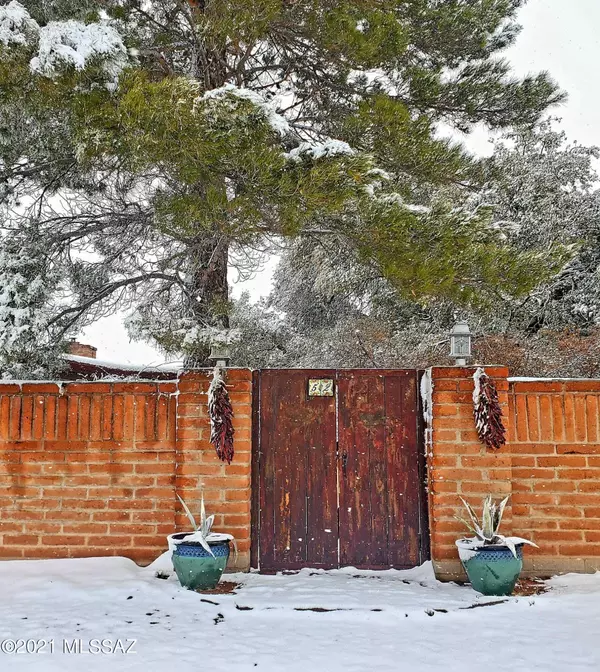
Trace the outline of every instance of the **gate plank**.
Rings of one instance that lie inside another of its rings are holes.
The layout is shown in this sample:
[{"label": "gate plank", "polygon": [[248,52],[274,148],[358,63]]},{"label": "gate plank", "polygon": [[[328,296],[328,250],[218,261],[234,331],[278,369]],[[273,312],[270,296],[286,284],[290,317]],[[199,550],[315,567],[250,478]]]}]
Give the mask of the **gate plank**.
[{"label": "gate plank", "polygon": [[420,563],[419,539],[420,493],[419,462],[417,432],[417,376],[415,371],[411,377],[388,375],[385,380],[386,392],[386,448],[389,504],[388,514],[389,526],[388,559],[390,566],[399,567],[412,567]]},{"label": "gate plank", "polygon": [[370,567],[385,566],[387,557],[387,528],[383,513],[386,509],[385,476],[385,463],[382,459],[384,447],[384,388],[382,376],[375,372],[340,371],[338,375],[340,400],[339,425],[339,452],[341,456],[348,455],[345,473],[342,465],[340,471],[340,552],[342,565],[352,565],[358,567]]},{"label": "gate plank", "polygon": [[[322,409],[324,397],[318,401],[318,412],[321,417],[319,422],[311,422],[306,428],[307,452],[307,489],[306,493],[307,509],[307,546],[306,557],[308,565],[323,568],[338,568],[338,522],[337,499],[337,476],[335,400],[331,399],[326,403],[326,407]],[[313,404],[315,400],[308,402]]]},{"label": "gate plank", "polygon": [[[260,491],[260,569],[295,569],[305,566],[330,567],[337,566],[337,497],[335,475],[335,400],[330,397],[308,397],[308,381],[313,373],[300,370],[266,370],[261,373],[260,416]],[[320,377],[334,377],[335,372],[321,371]]]}]

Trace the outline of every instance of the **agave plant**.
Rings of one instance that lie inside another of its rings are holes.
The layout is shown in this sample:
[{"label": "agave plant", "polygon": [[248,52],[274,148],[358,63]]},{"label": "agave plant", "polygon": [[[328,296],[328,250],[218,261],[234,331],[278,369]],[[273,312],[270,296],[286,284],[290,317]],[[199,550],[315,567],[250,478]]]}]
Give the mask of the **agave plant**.
[{"label": "agave plant", "polygon": [[187,538],[187,541],[196,541],[200,543],[202,547],[214,557],[214,554],[209,545],[208,541],[215,515],[206,516],[203,494],[201,499],[200,518],[200,524],[197,524],[196,520],[189,508],[181,497],[177,495],[191,524],[194,531],[194,534]]},{"label": "agave plant", "polygon": [[472,506],[461,497],[460,498],[468,512],[470,520],[466,520],[460,516],[456,516],[482,543],[482,545],[490,545],[499,544],[507,546],[515,557],[517,557],[515,543],[526,543],[533,546],[537,546],[532,542],[521,538],[513,537],[506,537],[498,532],[509,496],[496,503],[489,494],[483,501],[482,516],[480,520]]}]

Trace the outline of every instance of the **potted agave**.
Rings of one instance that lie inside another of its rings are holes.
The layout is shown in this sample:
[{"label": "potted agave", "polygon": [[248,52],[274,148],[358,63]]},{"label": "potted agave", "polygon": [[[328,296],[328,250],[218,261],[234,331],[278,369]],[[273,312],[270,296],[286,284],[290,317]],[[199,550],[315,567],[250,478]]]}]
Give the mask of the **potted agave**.
[{"label": "potted agave", "polygon": [[193,528],[192,532],[177,533],[167,536],[169,549],[172,553],[172,560],[175,571],[182,586],[192,590],[209,590],[215,588],[218,583],[227,564],[230,553],[230,542],[234,541],[233,535],[214,533],[210,531],[214,520],[214,515],[206,516],[203,496],[201,502],[200,521],[198,525],[193,515],[181,497],[177,495]]},{"label": "potted agave", "polygon": [[505,537],[498,532],[509,496],[497,504],[489,494],[484,501],[481,522],[471,505],[461,498],[469,516],[468,521],[456,516],[475,536],[471,538],[463,538],[456,541],[460,559],[473,588],[484,595],[510,595],[513,590],[522,569],[523,546],[526,544],[538,547],[532,542],[519,537]]}]

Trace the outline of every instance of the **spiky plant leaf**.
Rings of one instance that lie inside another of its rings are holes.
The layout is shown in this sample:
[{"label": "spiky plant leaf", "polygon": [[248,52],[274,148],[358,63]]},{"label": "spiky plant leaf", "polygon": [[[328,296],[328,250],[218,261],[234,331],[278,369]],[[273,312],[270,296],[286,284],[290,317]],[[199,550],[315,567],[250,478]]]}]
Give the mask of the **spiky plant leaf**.
[{"label": "spiky plant leaf", "polygon": [[477,526],[461,517],[455,514],[455,519],[459,520],[469,531],[479,538],[481,538],[481,529]]},{"label": "spiky plant leaf", "polygon": [[187,538],[186,537],[186,541],[191,541],[200,543],[203,548],[212,556],[214,557],[214,554],[207,540],[202,533],[201,530],[197,530],[194,534]]},{"label": "spiky plant leaf", "polygon": [[496,534],[501,524],[505,508],[510,497],[508,494],[499,504],[495,516],[495,523],[494,527]]},{"label": "spiky plant leaf", "polygon": [[199,530],[197,525],[194,517],[190,510],[182,498],[177,494],[177,496],[184,509],[185,512],[192,525],[192,526],[195,531]]},{"label": "spiky plant leaf", "polygon": [[482,521],[482,529],[485,540],[491,542],[494,536],[493,521],[493,516],[492,512],[493,502],[490,494],[488,495],[483,502]]},{"label": "spiky plant leaf", "polygon": [[214,514],[206,518],[203,522],[201,526],[201,528],[202,532],[205,537],[209,535],[213,524],[215,516],[214,517]]},{"label": "spiky plant leaf", "polygon": [[512,540],[511,538],[505,537],[502,535],[497,535],[497,541],[507,546],[515,558],[517,558],[517,554],[515,545]]},{"label": "spiky plant leaf", "polygon": [[201,499],[200,514],[201,518],[200,519],[200,524],[203,528],[205,523],[206,517],[206,513],[203,494],[202,492]]},{"label": "spiky plant leaf", "polygon": [[468,512],[471,519],[476,527],[479,528],[481,527],[478,517],[475,511],[472,506],[461,497],[460,498]]}]

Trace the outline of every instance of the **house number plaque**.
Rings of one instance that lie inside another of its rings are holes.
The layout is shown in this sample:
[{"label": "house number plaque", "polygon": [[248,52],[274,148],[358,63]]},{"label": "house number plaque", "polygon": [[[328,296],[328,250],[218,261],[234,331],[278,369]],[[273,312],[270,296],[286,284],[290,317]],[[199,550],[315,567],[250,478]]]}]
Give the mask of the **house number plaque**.
[{"label": "house number plaque", "polygon": [[309,397],[330,397],[334,396],[334,379],[309,379]]}]

